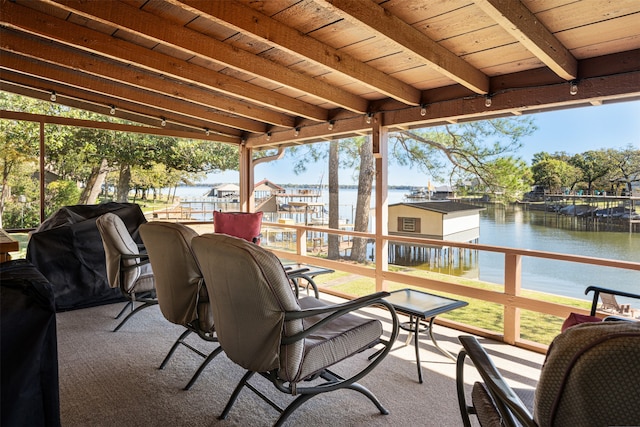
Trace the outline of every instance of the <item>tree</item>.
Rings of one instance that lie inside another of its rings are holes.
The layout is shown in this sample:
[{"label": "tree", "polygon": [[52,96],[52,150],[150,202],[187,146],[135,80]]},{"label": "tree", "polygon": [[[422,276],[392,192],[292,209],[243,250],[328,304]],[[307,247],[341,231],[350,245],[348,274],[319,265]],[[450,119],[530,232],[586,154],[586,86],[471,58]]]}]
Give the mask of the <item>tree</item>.
[{"label": "tree", "polygon": [[577,168],[581,170],[581,180],[587,184],[588,194],[593,194],[593,183],[599,179],[607,175],[612,168],[612,164],[605,150],[600,150],[596,151],[592,150],[583,153],[574,155],[569,161],[569,163]]},{"label": "tree", "polygon": [[[553,157],[549,155],[543,156],[542,155],[537,157],[538,160],[532,165],[531,169],[533,176],[534,183],[545,187],[554,192],[560,192],[563,187],[572,189],[575,184],[580,179],[581,173],[579,169],[562,160]],[[540,154],[547,154],[545,153],[537,153]]]},{"label": "tree", "polygon": [[[329,228],[335,229],[339,228],[339,146],[339,140],[331,140],[329,147],[329,173],[328,177],[329,187]],[[328,239],[328,250],[327,255],[329,259],[338,259],[340,255],[340,236],[333,234],[329,234]]]},{"label": "tree", "polygon": [[[375,174],[375,167],[373,155],[372,137],[368,136],[363,138],[359,138],[359,149],[360,155],[359,176],[356,209],[354,220],[354,231],[364,232],[368,231],[371,196]],[[366,260],[366,254],[367,238],[354,237],[352,243],[350,258],[352,261],[363,262]]]},{"label": "tree", "polygon": [[609,180],[612,182],[624,183],[627,193],[631,195],[633,182],[640,182],[640,150],[634,149],[632,145],[628,145],[626,148],[619,150],[607,150],[607,154],[611,162],[611,168],[609,172]]},{"label": "tree", "polygon": [[[508,155],[521,147],[520,139],[531,134],[537,129],[530,118],[520,118],[498,119],[466,123],[459,125],[449,125],[421,130],[407,130],[390,135],[392,157],[400,165],[416,166],[434,179],[452,182],[463,181],[477,178],[489,188],[498,189],[512,199],[518,195],[529,180],[529,176],[521,160]],[[517,179],[507,179],[502,170],[520,174]]]}]

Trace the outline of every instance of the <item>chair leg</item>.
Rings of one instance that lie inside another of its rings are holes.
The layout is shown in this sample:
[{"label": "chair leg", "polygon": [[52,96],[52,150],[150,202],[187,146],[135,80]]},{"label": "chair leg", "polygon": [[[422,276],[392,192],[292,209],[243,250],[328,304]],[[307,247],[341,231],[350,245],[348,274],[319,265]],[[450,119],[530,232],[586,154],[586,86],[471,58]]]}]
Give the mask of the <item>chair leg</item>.
[{"label": "chair leg", "polygon": [[229,400],[222,413],[218,418],[221,420],[226,419],[227,416],[240,393],[248,381],[256,372],[251,371],[247,371],[240,381],[236,387]]},{"label": "chair leg", "polygon": [[185,386],[184,390],[189,390],[198,378],[207,365],[222,351],[222,347],[218,346],[214,351],[210,353],[199,367],[187,385]]},{"label": "chair leg", "polygon": [[132,306],[132,301],[128,301],[122,309],[117,316],[114,317],[114,319],[119,319],[124,313],[127,309],[128,308]]},{"label": "chair leg", "polygon": [[161,364],[158,369],[164,369],[166,365],[180,344],[182,344],[186,338],[190,335],[192,331],[190,329],[186,329],[175,342],[166,356]]},{"label": "chair leg", "polygon": [[157,304],[157,302],[145,302],[136,308],[125,317],[121,322],[113,331],[113,332],[117,332],[132,316],[141,310],[148,307],[153,306]]}]

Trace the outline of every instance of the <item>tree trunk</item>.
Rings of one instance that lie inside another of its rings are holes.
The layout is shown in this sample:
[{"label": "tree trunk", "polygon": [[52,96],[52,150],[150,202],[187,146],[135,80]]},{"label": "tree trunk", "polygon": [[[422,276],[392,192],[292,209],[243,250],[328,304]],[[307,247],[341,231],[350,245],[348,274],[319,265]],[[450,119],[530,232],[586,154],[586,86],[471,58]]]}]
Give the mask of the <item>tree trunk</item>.
[{"label": "tree trunk", "polygon": [[108,164],[107,160],[103,158],[99,166],[94,167],[79,200],[79,204],[87,204],[85,205],[95,204],[104,184],[108,171]]},{"label": "tree trunk", "polygon": [[[360,155],[361,159],[355,217],[354,220],[354,231],[367,232],[368,228],[372,188],[375,171],[372,149],[372,141],[371,137],[367,136],[360,149]],[[367,238],[353,238],[350,260],[362,263],[366,261],[366,254]]]},{"label": "tree trunk", "polygon": [[121,165],[120,170],[117,188],[117,192],[116,199],[117,202],[126,203],[128,200],[128,194],[130,190],[131,171],[129,165]]},{"label": "tree trunk", "polygon": [[[337,139],[330,142],[329,155],[329,174],[328,178],[329,186],[329,228],[335,229],[339,229],[339,164],[338,143]],[[340,255],[340,249],[339,245],[341,236],[332,234],[328,234],[328,259],[339,259]]]}]

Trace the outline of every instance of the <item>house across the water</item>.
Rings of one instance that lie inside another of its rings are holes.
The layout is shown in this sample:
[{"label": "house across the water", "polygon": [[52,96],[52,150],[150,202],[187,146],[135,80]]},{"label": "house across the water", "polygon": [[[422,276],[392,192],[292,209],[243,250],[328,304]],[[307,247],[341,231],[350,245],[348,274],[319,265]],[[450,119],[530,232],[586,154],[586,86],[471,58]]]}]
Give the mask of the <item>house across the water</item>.
[{"label": "house across the water", "polygon": [[479,212],[486,208],[469,204],[450,201],[430,201],[426,202],[406,202],[389,205],[388,211],[389,223],[389,235],[396,235],[464,242],[478,241],[479,236],[480,217]]}]

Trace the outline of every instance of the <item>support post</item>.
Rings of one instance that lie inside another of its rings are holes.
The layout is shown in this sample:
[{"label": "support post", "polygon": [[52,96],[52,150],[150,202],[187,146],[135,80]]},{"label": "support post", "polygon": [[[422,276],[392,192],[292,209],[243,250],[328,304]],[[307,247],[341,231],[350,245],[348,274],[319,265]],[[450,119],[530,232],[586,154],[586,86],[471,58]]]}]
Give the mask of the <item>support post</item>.
[{"label": "support post", "polygon": [[[521,294],[522,256],[515,254],[505,253],[505,274],[504,283],[505,289],[504,291],[507,296],[512,298]],[[511,303],[507,303],[504,307],[504,341],[509,344],[514,345],[520,338],[520,309],[516,307]]]},{"label": "support post", "polygon": [[382,114],[377,112],[372,121],[372,144],[376,171],[375,180],[375,230],[376,240],[375,247],[376,291],[381,291],[386,289],[384,278],[385,274],[388,270],[388,249],[389,245],[388,240],[380,238],[388,235],[388,129],[382,126]]}]

